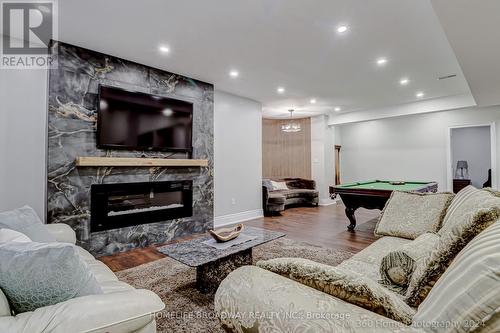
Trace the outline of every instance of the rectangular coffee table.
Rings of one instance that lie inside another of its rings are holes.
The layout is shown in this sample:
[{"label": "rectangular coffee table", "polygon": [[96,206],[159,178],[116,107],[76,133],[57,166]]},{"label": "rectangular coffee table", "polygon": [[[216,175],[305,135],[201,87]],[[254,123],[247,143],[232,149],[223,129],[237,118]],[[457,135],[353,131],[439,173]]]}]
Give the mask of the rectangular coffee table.
[{"label": "rectangular coffee table", "polygon": [[182,242],[171,244],[158,248],[159,251],[176,260],[188,266],[196,268],[196,286],[199,291],[206,293],[212,293],[216,291],[221,281],[231,272],[239,267],[252,264],[252,248],[284,236],[286,235],[280,232],[270,231],[258,228],[245,226],[241,233],[255,238],[244,243],[235,245],[223,250],[217,249],[209,245],[202,243],[213,238],[209,235]]}]

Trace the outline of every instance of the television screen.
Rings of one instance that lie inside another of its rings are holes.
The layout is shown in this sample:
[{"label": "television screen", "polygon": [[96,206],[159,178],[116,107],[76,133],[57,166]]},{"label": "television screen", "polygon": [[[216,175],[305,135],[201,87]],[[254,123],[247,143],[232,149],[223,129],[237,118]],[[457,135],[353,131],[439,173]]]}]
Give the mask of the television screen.
[{"label": "television screen", "polygon": [[135,92],[131,92],[117,88],[100,86],[99,91],[99,98],[97,132],[97,148],[108,149],[154,150],[192,152],[192,117],[193,105],[189,102],[158,96]]}]

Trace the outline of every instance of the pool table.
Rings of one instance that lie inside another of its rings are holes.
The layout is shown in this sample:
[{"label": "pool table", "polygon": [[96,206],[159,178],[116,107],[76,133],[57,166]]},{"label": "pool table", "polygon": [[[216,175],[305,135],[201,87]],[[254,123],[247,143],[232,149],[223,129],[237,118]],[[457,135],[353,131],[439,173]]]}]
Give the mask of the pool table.
[{"label": "pool table", "polygon": [[355,211],[361,207],[369,209],[378,209],[382,210],[390,197],[393,191],[433,192],[437,192],[438,186],[437,182],[394,181],[380,180],[375,180],[371,181],[343,184],[334,186],[330,186],[329,191],[332,199],[338,194],[346,207],[345,212],[350,222],[348,229],[352,231],[356,226]]}]

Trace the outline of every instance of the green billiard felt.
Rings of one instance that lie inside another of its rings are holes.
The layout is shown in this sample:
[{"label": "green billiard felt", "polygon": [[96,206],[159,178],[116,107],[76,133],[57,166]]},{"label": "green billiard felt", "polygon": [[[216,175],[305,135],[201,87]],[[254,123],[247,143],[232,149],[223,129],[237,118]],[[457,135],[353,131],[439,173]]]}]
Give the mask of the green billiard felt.
[{"label": "green billiard felt", "polygon": [[355,183],[343,184],[337,187],[345,188],[360,189],[388,190],[395,191],[393,190],[402,191],[413,191],[420,188],[429,183],[425,182],[420,182],[408,181],[403,184],[399,185],[394,185],[390,183],[395,181],[382,181],[378,180],[376,181],[359,182]]}]

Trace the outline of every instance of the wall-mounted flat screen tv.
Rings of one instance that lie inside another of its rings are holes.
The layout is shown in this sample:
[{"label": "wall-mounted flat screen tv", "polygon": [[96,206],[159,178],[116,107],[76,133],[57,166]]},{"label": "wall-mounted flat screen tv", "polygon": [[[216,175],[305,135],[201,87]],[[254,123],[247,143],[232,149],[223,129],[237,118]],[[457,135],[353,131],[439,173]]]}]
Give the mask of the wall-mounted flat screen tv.
[{"label": "wall-mounted flat screen tv", "polygon": [[101,149],[155,150],[188,152],[192,152],[192,129],[193,107],[192,103],[165,97],[136,92],[132,92],[117,88],[100,85],[99,90],[99,97],[97,131],[97,146]]}]

